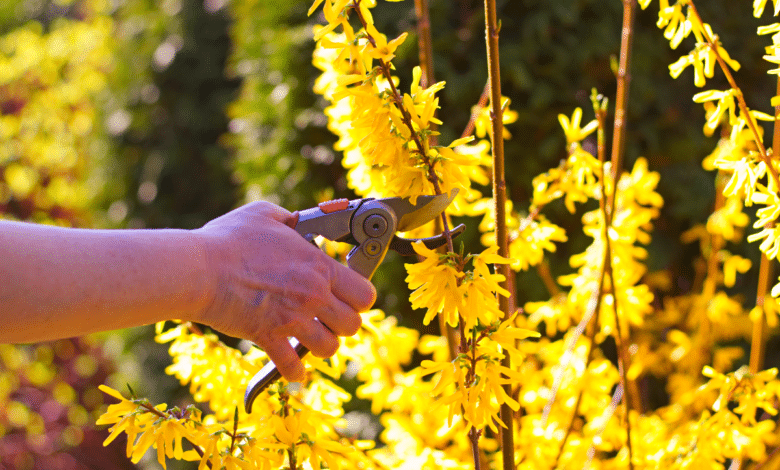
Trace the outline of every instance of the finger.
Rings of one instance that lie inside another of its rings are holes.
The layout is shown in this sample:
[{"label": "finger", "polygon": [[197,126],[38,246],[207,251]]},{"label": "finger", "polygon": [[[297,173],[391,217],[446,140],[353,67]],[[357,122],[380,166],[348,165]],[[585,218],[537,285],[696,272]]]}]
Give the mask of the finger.
[{"label": "finger", "polygon": [[289,342],[285,340],[276,341],[264,348],[265,352],[274,363],[284,378],[290,382],[299,382],[304,380],[305,376],[305,368],[297,354]]},{"label": "finger", "polygon": [[337,337],[325,326],[320,322],[316,320],[296,322],[293,328],[296,331],[291,335],[296,338],[316,356],[323,358],[330,357],[337,351],[340,344]]},{"label": "finger", "polygon": [[331,277],[331,292],[335,296],[358,312],[363,312],[369,309],[374,303],[376,299],[376,291],[372,283],[356,272],[345,266],[336,262]]},{"label": "finger", "polygon": [[331,294],[330,300],[317,314],[318,319],[337,336],[351,336],[356,334],[362,324],[362,318],[353,308]]}]

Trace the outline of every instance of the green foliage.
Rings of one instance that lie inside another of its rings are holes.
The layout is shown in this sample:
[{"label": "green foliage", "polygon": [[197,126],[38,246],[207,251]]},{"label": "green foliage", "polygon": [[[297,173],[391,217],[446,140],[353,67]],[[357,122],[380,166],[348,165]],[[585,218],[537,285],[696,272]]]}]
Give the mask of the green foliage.
[{"label": "green foliage", "polygon": [[143,2],[127,2],[115,12],[120,40],[117,68],[113,77],[113,101],[107,124],[117,149],[114,171],[117,185],[112,196],[117,200],[113,221],[135,227],[170,227],[195,228],[226,212],[239,203],[232,178],[231,157],[219,143],[219,137],[228,130],[224,109],[233,99],[236,81],[225,77],[224,70],[230,44],[227,34],[228,21],[222,12],[208,12],[201,1],[186,0],[181,2],[164,2],[160,5]]}]

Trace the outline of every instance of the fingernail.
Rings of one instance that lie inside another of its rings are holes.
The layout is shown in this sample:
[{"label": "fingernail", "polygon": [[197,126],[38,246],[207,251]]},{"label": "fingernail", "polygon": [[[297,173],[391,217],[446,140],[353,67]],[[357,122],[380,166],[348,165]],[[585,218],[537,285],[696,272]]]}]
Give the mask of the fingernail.
[{"label": "fingernail", "polygon": [[377,296],[376,288],[373,284],[369,282],[370,289],[369,292],[369,297],[366,304],[368,309],[369,308],[375,303]]},{"label": "fingernail", "polygon": [[286,225],[294,230],[297,225],[299,220],[300,215],[298,211],[296,211],[291,214],[291,216],[285,221],[285,225]]}]

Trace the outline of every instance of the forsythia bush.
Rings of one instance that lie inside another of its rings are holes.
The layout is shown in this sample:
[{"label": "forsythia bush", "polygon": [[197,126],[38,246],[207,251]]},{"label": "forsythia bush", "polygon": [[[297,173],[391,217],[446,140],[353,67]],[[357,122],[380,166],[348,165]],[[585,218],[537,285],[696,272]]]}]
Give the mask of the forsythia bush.
[{"label": "forsythia bush", "polygon": [[[774,419],[780,393],[776,369],[761,371],[760,356],[733,372],[743,350],[729,345],[730,340],[753,337],[754,349],[765,344],[764,326],[776,327],[780,284],[772,288],[768,274],[759,279],[759,305],[751,308],[728,292],[738,274],[751,269],[751,261],[727,251],[730,243],[739,242],[750,221],[742,207],[757,204],[759,215],[747,240],[759,242],[767,264],[780,252],[780,233],[774,223],[780,212],[778,166],[756,120],[775,121],[773,116],[749,109],[730,71],[739,67],[699,15],[692,0],[659,0],[658,25],[673,49],[692,36],[695,48],[668,68],[674,78],[692,68],[696,86],[703,87],[719,68],[732,88],[699,92],[692,99],[705,105],[707,136],[720,128],[721,140],[702,165],[719,173],[716,182],[720,196],[707,223],[686,231],[683,242],[699,242],[703,261],[695,288],[689,294],[657,298],[667,280],[646,270],[646,248],[664,200],[656,191],[659,177],[642,157],[624,171],[617,160],[605,161],[606,99],[593,93],[595,119],[583,125],[583,109],[559,117],[569,153],[561,164],[534,178],[532,199],[522,213],[508,201],[509,258],[497,255],[493,203],[479,190],[491,181],[490,112],[476,110],[476,134],[445,144],[438,143],[437,94],[445,83],[424,84],[420,67],[406,85],[393,75],[392,59],[408,34],[389,39],[376,29],[371,14],[376,0],[316,0],[308,13],[322,10],[326,23],[315,28],[314,64],[323,72],[314,87],[329,103],[326,113],[348,172],[348,184],[360,197],[417,196],[460,189],[448,215],[478,218],[486,248],[470,254],[450,246],[445,254],[416,245],[419,262],[406,265],[412,307],[425,309],[424,323],[438,320],[447,337],[420,336],[377,309],[366,313],[360,334],[348,339],[330,361],[307,357],[311,374],[304,385],[276,384],[263,394],[251,415],[240,407],[246,383],[261,367],[266,357],[255,348],[244,354],[188,323],[158,324],[157,341],[169,343],[173,363],[167,371],[189,386],[194,399],[209,410],[170,408],[102,387],[118,401],[97,422],[112,425],[107,444],[122,432],[128,435],[127,455],[136,463],[151,446],[163,467],[170,458],[200,462],[198,468],[462,469],[477,467],[520,468],[718,468],[767,463],[780,444]],[[571,213],[585,207],[581,227],[593,243],[570,259],[571,273],[546,282],[551,297],[545,302],[529,302],[513,313],[500,311],[498,297],[512,295],[493,266],[507,264],[517,272],[535,268],[545,277],[544,255],[568,239],[564,230],[542,214],[546,206],[559,198]],[[368,401],[383,427],[377,443],[349,435],[343,405],[352,397],[333,381],[344,375],[358,379],[357,397]],[[671,403],[648,410],[639,392],[642,377],[664,378]],[[759,28],[758,34],[774,34],[765,59],[780,64],[780,23]],[[505,405],[515,413],[512,422],[503,423],[499,409]],[[595,155],[582,142],[595,132],[598,150]],[[409,368],[415,350],[429,358],[415,368]],[[504,100],[502,120],[509,125],[515,117]],[[761,17],[767,1],[755,0],[754,14]],[[608,344],[616,345],[616,358],[606,353]],[[652,2],[639,0],[643,10]],[[428,227],[413,235],[432,233]]]}]

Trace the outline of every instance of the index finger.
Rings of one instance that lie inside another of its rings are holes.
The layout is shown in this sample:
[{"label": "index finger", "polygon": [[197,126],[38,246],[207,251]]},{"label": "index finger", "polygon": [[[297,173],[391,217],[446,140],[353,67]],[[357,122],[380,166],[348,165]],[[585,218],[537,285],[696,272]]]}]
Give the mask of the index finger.
[{"label": "index finger", "polygon": [[331,279],[331,291],[334,296],[359,312],[363,312],[369,309],[374,303],[376,299],[376,289],[370,281],[351,269],[341,264],[336,262],[333,269]]}]

